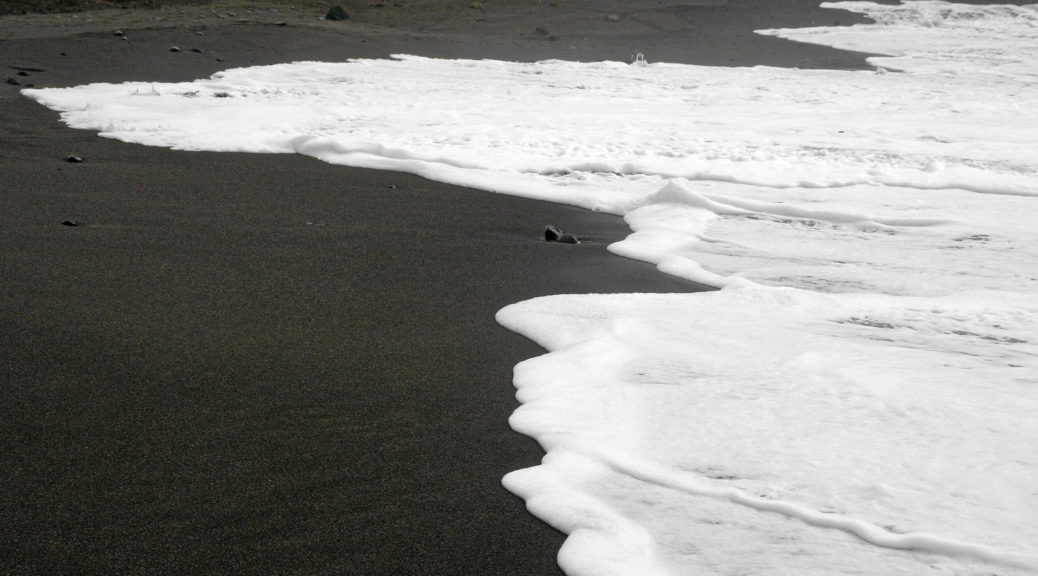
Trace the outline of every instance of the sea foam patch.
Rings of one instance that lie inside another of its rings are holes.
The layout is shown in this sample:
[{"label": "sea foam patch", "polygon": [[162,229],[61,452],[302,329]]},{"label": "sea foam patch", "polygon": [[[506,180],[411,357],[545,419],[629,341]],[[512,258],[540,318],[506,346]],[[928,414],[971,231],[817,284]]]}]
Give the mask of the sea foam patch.
[{"label": "sea foam patch", "polygon": [[662,64],[438,60],[409,56],[338,63],[309,62],[231,70],[197,82],[98,84],[65,89],[25,90],[25,94],[58,111],[69,125],[127,141],[183,149],[299,153],[342,164],[399,170],[482,189],[568,203],[624,216],[633,233],[610,250],[654,263],[664,272],[721,287],[717,292],[679,295],[561,295],[515,304],[498,313],[499,322],[538,341],[549,353],[516,366],[515,382],[522,405],[510,422],[548,451],[543,464],[505,477],[534,513],[569,534],[559,562],[571,574],[795,573],[800,574],[1034,574],[1038,564],[1038,231],[1038,67],[1035,7],[971,6],[918,1],[895,6],[849,1],[832,6],[866,13],[878,23],[845,28],[767,31],[785,37],[886,54],[873,62],[902,72],[716,68]]}]

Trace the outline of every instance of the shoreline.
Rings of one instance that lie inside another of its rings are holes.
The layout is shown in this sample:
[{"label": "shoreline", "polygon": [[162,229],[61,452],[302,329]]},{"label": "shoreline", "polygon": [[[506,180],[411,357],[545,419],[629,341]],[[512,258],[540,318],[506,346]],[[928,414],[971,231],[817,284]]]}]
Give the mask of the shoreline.
[{"label": "shoreline", "polygon": [[[755,0],[703,0],[682,3],[639,0],[635,2],[574,0],[563,3],[541,1],[522,7],[487,2],[482,9],[444,0],[416,0],[374,8],[364,0],[341,1],[351,19],[338,21],[325,20],[323,16],[331,4],[309,0],[288,3],[280,0],[214,0],[203,4],[171,4],[153,8],[107,9],[83,12],[0,16],[0,41],[63,38],[78,35],[111,36],[114,31],[124,31],[129,45],[134,43],[136,33],[183,32],[171,35],[203,59],[213,61],[213,69],[322,58],[338,60],[403,53],[442,58],[483,58],[520,61],[559,59],[586,61],[628,61],[639,51],[649,60],[702,65],[741,66],[767,65],[785,67],[845,69],[868,69],[864,54],[793,42],[753,33],[755,29],[800,26],[849,25],[868,21],[864,17],[844,11],[818,8],[813,0],[791,0],[761,6]],[[204,38],[217,29],[222,35],[249,30],[270,44],[243,43],[235,50],[218,50]],[[149,67],[139,67],[136,72],[151,72]]]},{"label": "shoreline", "polygon": [[[770,56],[773,64],[865,67],[863,56],[752,35],[769,14],[750,14],[751,3],[705,2],[688,13],[649,6],[572,2],[566,11],[453,8],[446,2],[425,1],[411,13],[346,5],[354,21],[321,21],[317,2],[298,14],[275,2],[229,3],[150,9],[0,17],[0,41],[10,82],[0,87],[0,167],[7,182],[0,233],[5,404],[0,417],[6,464],[0,478],[13,504],[4,509],[0,567],[4,573],[446,573],[561,574],[554,560],[564,536],[533,517],[499,483],[505,473],[538,463],[542,453],[535,442],[508,429],[507,418],[516,407],[510,369],[542,350],[494,323],[494,313],[504,305],[555,292],[684,292],[694,287],[604,250],[629,232],[621,219],[571,207],[479,192],[401,174],[332,166],[305,157],[171,151],[111,141],[61,124],[54,113],[18,94],[20,88],[135,80],[178,81],[207,76],[222,69],[294,60],[381,57],[400,52],[443,57],[621,59],[638,49],[655,61],[670,53],[726,66]],[[793,1],[770,14],[777,28],[824,12]],[[543,243],[540,234],[547,223],[595,240],[578,246]]]}]

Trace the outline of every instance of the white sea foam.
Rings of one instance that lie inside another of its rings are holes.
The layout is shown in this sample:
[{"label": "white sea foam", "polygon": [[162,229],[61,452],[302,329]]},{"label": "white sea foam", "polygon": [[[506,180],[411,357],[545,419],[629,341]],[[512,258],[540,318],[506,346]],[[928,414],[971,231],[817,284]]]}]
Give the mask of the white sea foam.
[{"label": "white sea foam", "polygon": [[400,57],[333,64],[312,62],[225,71],[210,79],[180,84],[104,84],[24,92],[58,111],[69,124],[126,141],[184,149],[301,153],[337,163],[400,170],[483,189],[563,202],[623,215],[634,232],[611,250],[655,263],[665,272],[722,287],[711,294],[561,295],[515,304],[498,313],[499,322],[534,339],[551,352],[516,366],[515,382],[522,405],[510,422],[548,451],[542,465],[507,475],[505,485],[526,499],[531,511],[569,534],[559,562],[572,575],[725,573],[856,574],[1032,574],[1038,572],[1038,219],[1038,24],[1036,7],[976,6],[911,1],[899,7],[847,1],[832,6],[867,13],[879,24],[765,33],[884,54],[873,63],[904,73],[815,71],[552,61],[528,64]]}]

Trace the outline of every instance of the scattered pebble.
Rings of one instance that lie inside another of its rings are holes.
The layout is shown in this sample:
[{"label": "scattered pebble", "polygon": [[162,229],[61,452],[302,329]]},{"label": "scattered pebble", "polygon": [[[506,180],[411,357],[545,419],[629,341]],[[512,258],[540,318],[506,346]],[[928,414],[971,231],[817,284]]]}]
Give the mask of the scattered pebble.
[{"label": "scattered pebble", "polygon": [[177,45],[176,47],[175,45],[170,47],[169,51],[172,52],[176,53],[177,52],[181,52],[181,50]]},{"label": "scattered pebble", "polygon": [[125,35],[124,31],[120,30],[117,30],[113,32],[113,35],[119,37],[125,37]]},{"label": "scattered pebble", "polygon": [[19,86],[20,84],[15,78],[9,77],[8,77],[6,81],[6,83],[10,85]]},{"label": "scattered pebble", "polygon": [[70,219],[65,219],[61,221],[61,225],[72,227],[78,226],[78,222],[74,220]]},{"label": "scattered pebble", "polygon": [[76,155],[70,155],[65,158],[66,163],[67,162],[72,163],[80,163],[84,161],[83,158],[80,157]]},{"label": "scattered pebble", "polygon": [[615,14],[610,14],[606,16],[606,20],[613,22],[618,22],[620,18],[619,19],[619,15]]},{"label": "scattered pebble", "polygon": [[545,228],[544,237],[546,242],[553,242],[573,244],[578,244],[581,242],[574,235],[563,233],[559,228],[553,225],[549,225]]},{"label": "scattered pebble", "polygon": [[473,9],[483,10],[485,7],[484,3],[478,0],[471,3],[470,6]]},{"label": "scattered pebble", "polygon": [[535,33],[539,35],[542,39],[550,41],[557,41],[558,37],[550,32],[545,26],[540,26],[535,29]]},{"label": "scattered pebble", "polygon": [[350,17],[346,10],[342,6],[336,5],[328,10],[324,18],[325,20],[334,21],[346,20],[350,19]]}]

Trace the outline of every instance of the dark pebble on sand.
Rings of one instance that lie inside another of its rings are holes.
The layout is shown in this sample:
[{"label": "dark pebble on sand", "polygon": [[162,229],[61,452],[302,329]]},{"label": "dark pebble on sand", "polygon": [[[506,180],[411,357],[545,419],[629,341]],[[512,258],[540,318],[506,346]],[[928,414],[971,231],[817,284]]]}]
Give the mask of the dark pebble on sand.
[{"label": "dark pebble on sand", "polygon": [[580,242],[574,235],[563,233],[559,228],[553,225],[549,225],[545,227],[544,236],[546,242],[554,242],[572,244],[579,244]]},{"label": "dark pebble on sand", "polygon": [[558,37],[550,32],[545,26],[540,26],[535,29],[535,33],[545,40],[552,41],[557,41]]},{"label": "dark pebble on sand", "polygon": [[170,47],[169,51],[172,52],[176,53],[177,52],[181,52],[181,50],[177,45],[176,47],[175,45]]},{"label": "dark pebble on sand", "polygon": [[330,8],[325,15],[325,20],[335,21],[346,20],[350,19],[350,16],[342,6],[337,5]]},{"label": "dark pebble on sand", "polygon": [[72,227],[78,226],[78,222],[74,220],[70,219],[65,219],[61,221],[61,225]]},{"label": "dark pebble on sand", "polygon": [[80,157],[76,155],[70,155],[65,158],[66,163],[67,162],[72,163],[80,163],[84,161],[83,158]]},{"label": "dark pebble on sand", "polygon": [[19,86],[20,84],[15,78],[9,77],[8,77],[6,81],[6,83],[10,85]]}]

